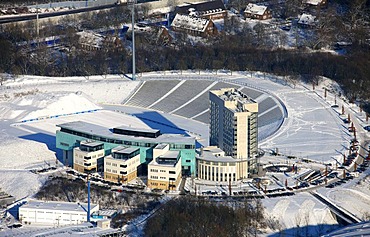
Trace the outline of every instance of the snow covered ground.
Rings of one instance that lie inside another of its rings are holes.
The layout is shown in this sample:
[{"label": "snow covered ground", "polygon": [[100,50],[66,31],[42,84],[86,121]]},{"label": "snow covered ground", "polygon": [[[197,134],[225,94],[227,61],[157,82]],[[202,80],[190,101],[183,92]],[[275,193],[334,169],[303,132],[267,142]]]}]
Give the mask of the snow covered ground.
[{"label": "snow covered ground", "polygon": [[[112,127],[124,124],[140,127],[155,127],[167,132],[182,133],[197,137],[200,143],[206,144],[208,140],[208,126],[192,120],[155,111],[120,105],[124,100],[134,92],[141,82],[131,81],[119,76],[95,77],[57,78],[26,76],[5,82],[0,88],[0,165],[2,173],[0,177],[0,188],[19,199],[34,194],[45,180],[46,176],[33,174],[27,170],[37,167],[43,167],[55,163],[58,153],[55,147],[55,138],[56,124],[79,120]],[[330,93],[326,99],[322,87],[339,88],[331,80],[325,80],[313,91],[311,85],[289,85],[283,79],[261,73],[221,73],[217,75],[201,72],[209,78],[216,77],[235,83],[246,83],[275,95],[286,105],[288,117],[278,132],[264,140],[259,146],[267,150],[278,148],[281,153],[302,158],[307,158],[321,162],[327,162],[342,156],[352,137],[339,115],[337,109],[331,107],[334,103],[334,96]],[[282,222],[284,228],[293,228],[299,222],[300,227],[305,224],[313,225],[322,224],[331,225],[336,223],[329,213],[328,209],[310,195],[305,193],[286,198],[265,199],[264,204],[271,215]],[[346,187],[345,192],[332,188],[326,195],[350,211],[356,212],[359,217],[365,214],[360,210],[368,210],[370,206],[368,191],[362,191],[370,186],[368,181]],[[171,78],[171,72],[161,73],[155,72],[142,75],[145,79]],[[362,124],[366,123],[355,105],[345,104],[346,108],[354,112]],[[183,72],[184,77],[200,77],[191,72]],[[162,123],[154,123],[147,120],[154,118]],[[360,203],[358,208],[351,204]],[[338,104],[343,102],[338,98]]]},{"label": "snow covered ground", "polygon": [[[277,220],[282,224],[282,229],[289,229],[306,226],[313,226],[308,230],[311,236],[319,236],[323,234],[331,228],[323,229],[323,226],[327,225],[328,226],[337,225],[337,222],[335,218],[330,212],[330,211],[326,206],[314,199],[307,193],[300,193],[296,195],[288,198],[284,197],[282,198],[264,199],[263,203],[266,208],[266,213]],[[302,236],[302,230],[300,230]]]},{"label": "snow covered ground", "polygon": [[294,89],[284,81],[278,78],[258,74],[254,76],[247,75],[247,77],[233,79],[234,81],[247,83],[254,86],[262,88],[275,95],[285,104],[288,112],[288,117],[278,132],[271,137],[266,139],[258,145],[262,148],[274,150],[278,148],[279,152],[283,154],[325,162],[329,161],[333,161],[332,157],[338,158],[348,145],[351,137],[339,116],[331,106],[335,101],[325,101],[320,95],[325,93],[318,86],[314,92],[308,85],[296,85]]},{"label": "snow covered ground", "polygon": [[[92,114],[102,113],[110,119],[110,123],[117,125],[122,125],[122,115],[108,111],[98,111],[76,115],[72,114],[76,112],[97,110],[101,109],[98,102],[120,103],[135,89],[139,82],[134,82],[123,79],[118,76],[104,78],[100,76],[87,78],[54,78],[31,76],[27,76],[8,81],[0,89],[0,166],[3,171],[0,180],[0,186],[3,190],[19,199],[35,193],[42,184],[43,178],[26,171],[33,168],[45,167],[49,164],[55,164],[57,151],[55,147],[55,133],[57,129],[55,125],[66,121],[83,120],[95,122],[96,118]],[[39,120],[21,123],[22,120],[39,119]],[[51,120],[52,116],[60,116]],[[102,125],[108,121],[102,121]],[[144,123],[140,124],[147,127]]]}]

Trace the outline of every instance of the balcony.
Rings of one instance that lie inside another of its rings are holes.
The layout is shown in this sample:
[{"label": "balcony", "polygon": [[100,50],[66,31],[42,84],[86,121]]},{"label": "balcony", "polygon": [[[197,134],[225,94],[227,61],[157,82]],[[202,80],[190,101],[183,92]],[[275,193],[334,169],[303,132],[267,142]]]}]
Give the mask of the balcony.
[{"label": "balcony", "polygon": [[84,166],[91,166],[93,164],[89,163],[84,163]]},{"label": "balcony", "polygon": [[123,175],[127,175],[127,171],[120,171],[120,174]]},{"label": "balcony", "polygon": [[85,155],[84,159],[86,160],[90,160],[92,158],[90,157],[86,157]]},{"label": "balcony", "polygon": [[127,168],[127,165],[120,165],[120,168]]}]

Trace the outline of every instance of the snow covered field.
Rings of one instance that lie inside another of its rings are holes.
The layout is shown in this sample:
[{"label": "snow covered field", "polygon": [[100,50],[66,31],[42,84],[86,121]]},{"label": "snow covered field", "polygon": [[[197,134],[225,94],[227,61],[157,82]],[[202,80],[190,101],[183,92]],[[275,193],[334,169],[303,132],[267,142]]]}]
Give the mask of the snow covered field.
[{"label": "snow covered field", "polygon": [[[208,144],[208,125],[178,116],[166,114],[152,110],[120,105],[124,100],[133,93],[140,83],[116,76],[80,78],[55,78],[26,76],[7,81],[0,88],[0,168],[2,172],[0,179],[0,188],[19,199],[34,194],[47,177],[28,172],[29,169],[54,164],[59,153],[55,147],[55,133],[57,124],[79,120],[112,127],[124,124],[145,128],[149,127],[158,128],[165,132],[188,134],[197,137],[202,145]],[[334,103],[333,94],[324,99],[323,86],[334,88],[338,87],[329,80],[325,80],[313,91],[310,85],[298,85],[294,88],[281,79],[259,73],[243,73],[223,74],[216,75],[208,74],[208,78],[217,77],[234,83],[245,83],[276,95],[286,105],[288,117],[278,132],[262,141],[259,146],[267,150],[278,148],[281,153],[302,158],[307,158],[321,162],[333,161],[333,158],[340,158],[348,146],[351,137],[346,126],[339,117],[337,110],[331,107]],[[269,213],[277,219],[283,221],[284,228],[292,228],[298,224],[298,216],[310,214],[306,219],[300,221],[300,225],[335,224],[327,208],[308,194],[301,194],[288,198],[265,199],[264,203]],[[369,187],[369,183],[362,183],[363,186],[342,192],[334,190],[327,195],[350,211],[357,212],[357,216],[364,215],[351,204],[361,200],[360,209],[365,210],[370,208],[369,193],[361,190]],[[143,74],[143,78],[171,78],[170,72],[165,75],[160,73]],[[185,77],[200,76],[189,72]],[[344,199],[351,196],[351,202]],[[161,123],[152,123],[153,119]],[[351,110],[357,110],[352,105]]]},{"label": "snow covered field", "polygon": [[[338,224],[336,220],[330,212],[330,211],[326,206],[314,199],[313,199],[311,195],[307,193],[299,193],[293,197],[287,198],[280,198],[266,199],[262,201],[269,215],[273,217],[281,223],[282,223],[282,229],[290,229],[298,227],[308,226],[312,226],[309,233],[314,235],[312,236],[319,236],[326,233],[326,229],[323,229],[324,224],[329,226]],[[301,229],[300,231],[302,235],[303,234]]]},{"label": "snow covered field", "polygon": [[334,104],[334,100],[330,101],[325,101],[320,95],[324,93],[320,86],[314,91],[306,85],[297,85],[294,89],[282,81],[277,81],[273,84],[274,79],[264,78],[261,74],[259,80],[248,77],[233,79],[239,82],[243,82],[249,84],[262,88],[274,94],[283,101],[288,111],[288,117],[278,132],[273,136],[264,140],[259,145],[261,148],[274,150],[278,147],[279,153],[283,154],[325,162],[334,160],[331,157],[338,157],[348,146],[351,137],[350,136],[347,129],[337,114],[331,106]]}]

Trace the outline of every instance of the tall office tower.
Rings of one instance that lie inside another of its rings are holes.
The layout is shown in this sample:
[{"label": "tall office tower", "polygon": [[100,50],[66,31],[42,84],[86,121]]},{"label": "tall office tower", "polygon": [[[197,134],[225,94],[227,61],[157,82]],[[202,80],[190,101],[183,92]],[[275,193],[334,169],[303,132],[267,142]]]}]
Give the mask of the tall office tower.
[{"label": "tall office tower", "polygon": [[254,101],[242,92],[234,88],[222,88],[224,89],[210,91],[209,97],[210,99],[210,145],[219,147],[224,151],[226,155],[231,156],[236,159],[240,159],[246,162],[240,162],[239,172],[244,173],[243,178],[257,172],[257,166],[258,140],[257,122],[258,116],[258,103]]}]

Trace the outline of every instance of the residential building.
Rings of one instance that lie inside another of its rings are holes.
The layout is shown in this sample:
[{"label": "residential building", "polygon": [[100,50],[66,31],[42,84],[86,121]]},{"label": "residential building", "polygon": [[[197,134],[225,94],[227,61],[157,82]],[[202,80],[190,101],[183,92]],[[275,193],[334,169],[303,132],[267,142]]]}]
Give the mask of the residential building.
[{"label": "residential building", "polygon": [[96,32],[84,31],[83,31],[75,33],[79,36],[78,44],[84,49],[91,51],[101,50],[102,48],[105,37],[101,34],[95,33]]},{"label": "residential building", "polygon": [[81,141],[79,147],[75,147],[73,150],[73,169],[82,173],[103,172],[104,158],[105,153],[104,150],[104,145],[102,142],[98,142],[91,140],[85,140]]},{"label": "residential building", "polygon": [[205,18],[211,20],[221,19],[225,19],[227,15],[227,11],[222,1],[220,0],[216,0],[214,1],[209,1],[197,3],[190,3],[182,6],[178,6],[175,11],[177,13],[184,15],[194,15],[201,18]]},{"label": "residential building", "polygon": [[244,12],[245,17],[248,18],[256,19],[261,20],[271,19],[272,18],[272,14],[270,10],[265,6],[257,5],[258,4],[249,3],[246,8]]},{"label": "residential building", "polygon": [[327,4],[327,0],[303,0],[303,4],[305,4],[309,6],[323,6]]},{"label": "residential building", "polygon": [[[59,202],[51,201],[30,200],[19,208],[19,219],[22,224],[42,224],[58,226],[64,225],[79,224],[87,221],[87,213],[88,203]],[[90,213],[92,213],[99,210],[99,204],[90,204]]]},{"label": "residential building", "polygon": [[243,172],[242,177],[246,177],[257,172],[258,137],[257,127],[258,111],[258,104],[242,92],[234,88],[222,88],[224,89],[210,91],[209,95],[210,101],[210,146],[217,146],[223,150],[226,155],[246,162],[237,163],[237,169]]},{"label": "residential building", "polygon": [[137,170],[140,165],[140,149],[132,147],[119,146],[111,150],[111,155],[104,157],[104,179],[109,181],[121,183],[125,183],[129,182],[133,180],[137,177]]},{"label": "residential building", "polygon": [[158,144],[154,150],[154,154],[159,156],[152,160],[148,166],[148,180],[147,184],[149,188],[154,189],[172,190],[176,190],[181,180],[182,175],[181,166],[181,157],[179,151],[170,151],[168,145],[164,144]]},{"label": "residential building", "polygon": [[177,14],[172,22],[171,27],[174,31],[180,32],[184,32],[191,35],[205,37],[216,34],[217,30],[212,20],[201,18],[194,16]]},{"label": "residential building", "polygon": [[316,17],[312,15],[304,13],[299,17],[298,24],[299,26],[305,28],[311,28],[315,26],[316,22]]}]

